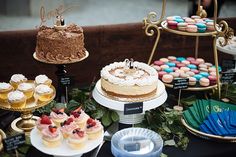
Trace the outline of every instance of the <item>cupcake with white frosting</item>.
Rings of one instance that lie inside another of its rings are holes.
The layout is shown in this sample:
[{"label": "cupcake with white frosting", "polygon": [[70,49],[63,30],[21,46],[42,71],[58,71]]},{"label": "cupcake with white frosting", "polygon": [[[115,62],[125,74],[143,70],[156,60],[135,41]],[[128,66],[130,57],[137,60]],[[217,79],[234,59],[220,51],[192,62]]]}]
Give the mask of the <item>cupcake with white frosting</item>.
[{"label": "cupcake with white frosting", "polygon": [[10,92],[14,89],[9,83],[1,82],[0,83],[0,101],[6,101],[7,100],[7,96],[9,92]]},{"label": "cupcake with white frosting", "polygon": [[95,119],[89,118],[87,121],[86,130],[87,135],[88,133],[88,139],[91,140],[97,139],[101,136],[103,131],[103,127],[100,121],[99,121]]},{"label": "cupcake with white frosting", "polygon": [[50,79],[45,75],[39,75],[35,77],[35,84],[37,85],[44,84],[50,86],[51,86],[52,80]]},{"label": "cupcake with white frosting", "polygon": [[20,84],[19,84],[17,89],[25,94],[26,98],[29,99],[33,96],[34,90],[34,86],[32,84],[28,83],[22,83]]},{"label": "cupcake with white frosting", "polygon": [[42,84],[40,85],[39,85],[35,88],[35,92],[34,95],[35,99],[42,101],[49,101],[52,97],[53,93],[53,89],[46,85]]},{"label": "cupcake with white frosting", "polygon": [[26,97],[23,92],[19,91],[13,91],[9,93],[8,96],[8,101],[11,105],[12,108],[21,108],[25,107],[26,103]]},{"label": "cupcake with white frosting", "polygon": [[27,79],[24,75],[20,74],[15,74],[11,76],[10,83],[16,90],[18,86],[20,83],[23,83],[27,81]]}]

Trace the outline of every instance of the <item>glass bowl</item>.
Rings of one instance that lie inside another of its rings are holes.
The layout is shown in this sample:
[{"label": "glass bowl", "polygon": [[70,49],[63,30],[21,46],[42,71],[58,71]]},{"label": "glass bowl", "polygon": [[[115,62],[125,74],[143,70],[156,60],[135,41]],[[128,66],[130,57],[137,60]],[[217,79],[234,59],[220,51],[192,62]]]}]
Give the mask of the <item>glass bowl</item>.
[{"label": "glass bowl", "polygon": [[149,157],[159,157],[161,154],[163,146],[163,141],[160,135],[155,132],[148,129],[142,128],[129,128],[121,130],[114,134],[111,140],[111,148],[112,154],[116,157],[144,157],[142,156]]}]

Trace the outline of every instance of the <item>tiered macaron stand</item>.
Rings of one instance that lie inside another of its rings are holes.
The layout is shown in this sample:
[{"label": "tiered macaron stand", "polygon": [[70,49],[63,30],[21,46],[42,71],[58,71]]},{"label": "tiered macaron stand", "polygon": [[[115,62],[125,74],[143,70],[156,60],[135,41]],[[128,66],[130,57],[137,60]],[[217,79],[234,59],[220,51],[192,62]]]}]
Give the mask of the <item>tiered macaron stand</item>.
[{"label": "tiered macaron stand", "polygon": [[[11,124],[11,129],[14,131],[23,133],[21,132],[23,132],[27,135],[29,135],[30,131],[34,128],[36,119],[39,117],[33,116],[33,111],[38,108],[42,107],[48,104],[55,98],[56,94],[56,89],[51,84],[51,88],[53,89],[53,94],[49,100],[44,102],[39,101],[37,100],[33,97],[27,100],[26,103],[25,107],[21,108],[12,108],[9,102],[0,102],[0,108],[5,110],[9,110],[15,112],[20,112],[21,114],[21,116],[13,121]],[[28,81],[28,82],[33,84],[35,82],[31,81]]]},{"label": "tiered macaron stand", "polygon": [[51,62],[44,60],[41,59],[36,56],[36,51],[33,55],[34,59],[40,62],[47,64],[51,64],[56,66],[57,68],[56,72],[55,73],[57,77],[58,82],[57,89],[57,93],[56,100],[63,103],[67,103],[68,101],[68,96],[67,87],[62,86],[61,82],[61,78],[66,77],[67,72],[66,69],[66,65],[80,62],[84,60],[89,56],[89,52],[87,51],[85,51],[85,56],[82,58],[69,61],[61,62]]},{"label": "tiered macaron stand", "polygon": [[[217,0],[214,0],[214,19],[213,17],[215,31],[207,31],[204,33],[193,33],[176,30],[168,28],[166,19],[164,20],[166,4],[166,0],[163,0],[162,7],[162,11],[160,19],[157,19],[157,14],[154,12],[150,12],[147,17],[143,19],[145,32],[147,36],[152,36],[156,35],[156,39],[149,58],[148,63],[149,64],[151,64],[157,45],[159,41],[160,35],[162,30],[179,35],[190,36],[194,36],[196,37],[195,46],[195,58],[199,57],[198,56],[199,37],[207,36],[211,36],[213,39],[212,46],[213,44],[213,49],[214,61],[216,68],[216,72],[217,84],[212,86],[204,87],[189,87],[183,90],[196,91],[204,91],[217,88],[218,94],[219,99],[221,95],[221,87],[218,60],[217,46],[216,42],[218,37],[224,37],[227,42],[230,32],[232,31],[228,26],[227,22],[222,20],[217,25]],[[217,140],[221,139],[225,141],[223,137],[217,137],[206,134],[191,128],[185,121],[186,120],[182,119],[183,123],[183,124],[187,129],[189,131],[195,135],[196,135],[203,138],[209,139],[213,139]],[[198,12],[197,12],[199,16],[203,15],[204,13],[203,7],[199,4],[202,2],[198,0]],[[173,88],[173,84],[166,84],[165,82],[165,86],[169,88]]]},{"label": "tiered macaron stand", "polygon": [[[167,97],[167,95],[164,84],[160,81],[158,81],[158,84],[157,91],[154,95],[150,97],[134,98],[122,98],[113,96],[108,94],[102,90],[101,85],[101,81],[99,80],[96,84],[96,85],[92,93],[94,99],[101,105],[116,111],[118,113],[120,120],[119,122],[123,124],[137,124],[142,122],[144,116],[144,112],[155,108],[161,105],[166,101]],[[134,102],[143,102],[143,113],[137,114],[124,115],[124,105],[128,103],[132,103]]]}]

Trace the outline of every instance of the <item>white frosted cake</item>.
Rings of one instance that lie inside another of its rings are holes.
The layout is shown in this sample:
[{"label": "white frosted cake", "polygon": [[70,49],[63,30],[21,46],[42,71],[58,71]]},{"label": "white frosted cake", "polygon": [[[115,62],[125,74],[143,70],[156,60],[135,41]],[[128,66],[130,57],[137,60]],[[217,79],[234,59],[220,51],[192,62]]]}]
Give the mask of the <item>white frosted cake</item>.
[{"label": "white frosted cake", "polygon": [[122,97],[139,97],[152,95],[156,93],[158,82],[158,74],[156,70],[152,67],[144,63],[138,62],[126,59],[124,62],[115,62],[111,64],[104,67],[101,71],[101,87],[107,94]]}]

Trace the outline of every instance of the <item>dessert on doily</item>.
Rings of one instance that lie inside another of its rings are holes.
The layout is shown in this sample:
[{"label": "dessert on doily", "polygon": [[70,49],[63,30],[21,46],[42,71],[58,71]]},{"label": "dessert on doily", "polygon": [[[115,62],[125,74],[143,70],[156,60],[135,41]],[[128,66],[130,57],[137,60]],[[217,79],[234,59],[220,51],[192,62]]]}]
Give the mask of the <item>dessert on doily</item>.
[{"label": "dessert on doily", "polygon": [[215,21],[207,18],[201,18],[200,16],[194,15],[190,17],[172,16],[167,17],[166,21],[167,23],[167,27],[171,29],[183,31],[193,33],[199,32],[198,33],[210,32],[215,31],[214,22]]},{"label": "dessert on doily", "polygon": [[[61,143],[65,143],[68,148],[79,150],[85,148],[88,141],[92,141],[101,138],[103,131],[103,127],[100,121],[95,119],[90,118],[80,107],[72,112],[74,113],[81,112],[77,114],[85,114],[86,119],[85,123],[85,127],[80,127],[82,123],[77,123],[79,119],[75,119],[80,117],[73,117],[73,113],[70,117],[65,113],[64,112],[63,108],[57,108],[57,110],[53,108],[49,116],[45,115],[43,115],[37,120],[36,125],[37,130],[38,128],[38,133],[36,134],[40,135],[41,141],[44,145],[46,147],[52,148],[53,147],[59,147]],[[65,121],[56,126],[54,122],[58,123],[58,121],[55,121],[55,114],[61,115],[65,115],[63,117],[67,117]],[[84,118],[80,119],[80,120],[84,121]]]},{"label": "dessert on doily", "polygon": [[44,61],[55,63],[67,63],[75,61],[85,57],[86,53],[86,50],[84,46],[84,37],[83,30],[81,27],[74,24],[69,24],[71,25],[66,26],[62,17],[58,16],[57,21],[53,28],[45,26],[41,26],[39,29],[37,36],[36,53],[37,58]]},{"label": "dessert on doily", "polygon": [[129,98],[135,98],[144,96],[148,96],[156,94],[158,83],[158,74],[156,70],[152,67],[144,63],[126,59],[125,61],[121,62],[115,62],[104,67],[101,71],[101,86],[102,90],[106,92],[108,94],[113,96]]},{"label": "dessert on doily", "polygon": [[45,75],[40,75],[36,76],[35,80],[28,80],[24,75],[20,74],[16,74],[12,75],[10,80],[9,83],[5,82],[0,82],[0,102],[2,102],[1,106],[2,105],[10,105],[10,107],[15,108],[22,108],[26,107],[28,100],[31,101],[32,97],[35,101],[39,101],[43,102],[51,100],[53,96],[55,93],[51,87],[52,80],[50,79]]},{"label": "dessert on doily", "polygon": [[[199,86],[206,87],[211,85],[215,85],[217,81],[216,76],[216,67],[212,64],[208,62],[205,62],[205,60],[201,58],[186,57],[188,58],[182,57],[169,56],[166,58],[160,58],[160,59],[153,62],[152,67],[156,69],[158,72],[159,78],[165,83],[171,84],[175,78],[189,78],[189,86],[196,87],[194,86]],[[219,71],[221,71],[221,69],[219,66]]]}]

